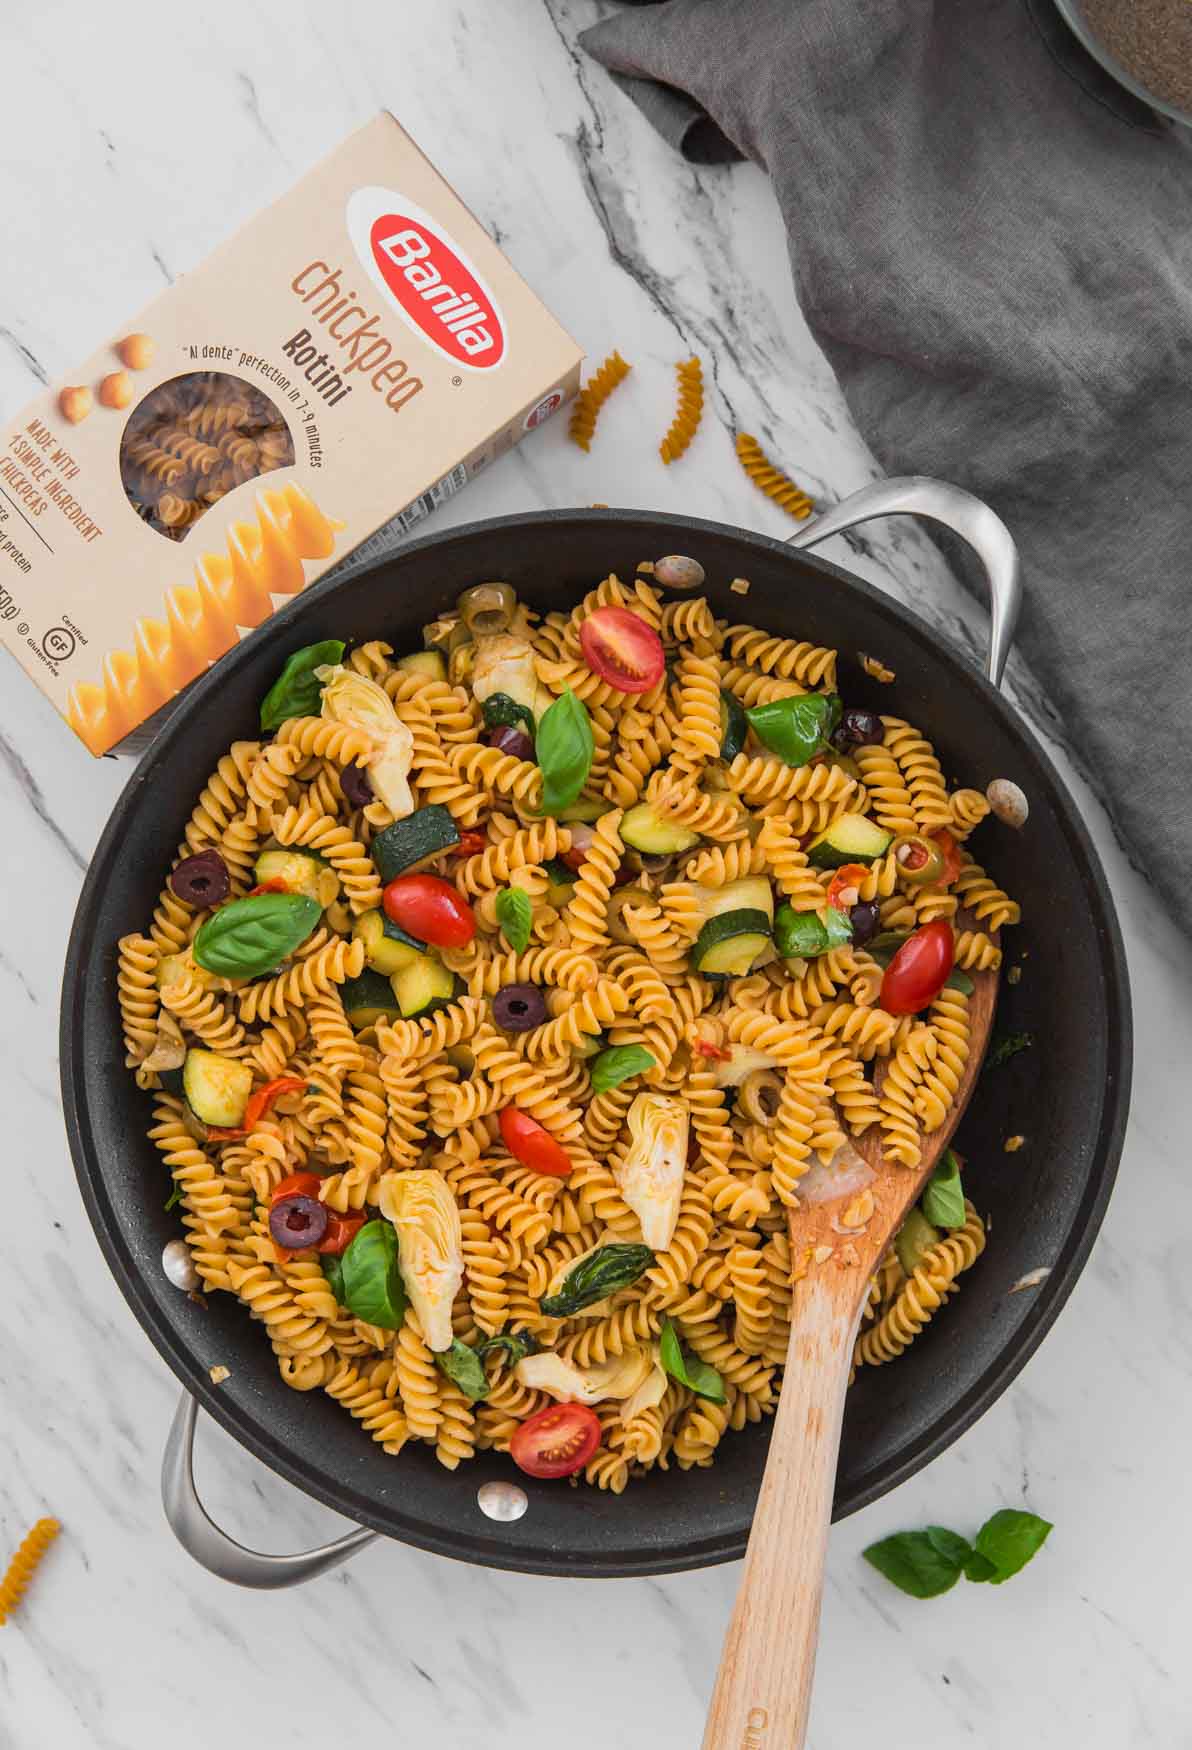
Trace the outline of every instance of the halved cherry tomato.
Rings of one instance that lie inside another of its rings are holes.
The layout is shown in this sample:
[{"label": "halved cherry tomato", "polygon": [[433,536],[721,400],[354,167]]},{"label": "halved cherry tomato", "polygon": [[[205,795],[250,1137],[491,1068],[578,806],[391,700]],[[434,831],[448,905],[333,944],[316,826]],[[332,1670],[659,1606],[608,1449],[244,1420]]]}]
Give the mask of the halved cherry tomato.
[{"label": "halved cherry tomato", "polygon": [[921,926],[898,948],[884,973],[879,1001],[882,1008],[893,1015],[908,1015],[921,1011],[941,990],[952,970],[954,955],[954,940],[951,924],[945,920],[937,920]]},{"label": "halved cherry tomato", "polygon": [[394,923],[422,941],[438,947],[461,947],[471,941],[476,932],[476,922],[472,909],[450,882],[429,873],[398,876],[384,887],[382,899],[385,912]]},{"label": "halved cherry tomato", "polygon": [[318,1254],[339,1256],[343,1253],[364,1224],[366,1218],[363,1213],[342,1215],[331,1212],[328,1217],[328,1223],[324,1236],[315,1249]]},{"label": "halved cherry tomato", "polygon": [[939,829],[927,835],[939,848],[944,859],[944,871],[937,884],[947,887],[956,881],[961,871],[961,863],[959,847],[952,835],[945,829]]},{"label": "halved cherry tomato", "polygon": [[282,1179],[270,1194],[270,1206],[283,1198],[298,1195],[317,1199],[322,1180],[318,1174],[310,1172],[296,1172]]},{"label": "halved cherry tomato", "polygon": [[458,845],[453,848],[453,854],[463,857],[471,856],[484,851],[488,844],[487,834],[479,830],[470,830],[461,832]]},{"label": "halved cherry tomato", "polygon": [[560,859],[569,869],[579,872],[587,856],[587,849],[575,846],[560,854]]},{"label": "halved cherry tomato", "polygon": [[601,1435],[600,1421],[589,1407],[576,1403],[550,1404],[520,1424],[512,1436],[509,1449],[514,1461],[526,1474],[543,1479],[555,1479],[572,1475],[585,1465],[599,1446]]},{"label": "halved cherry tomato", "polygon": [[607,606],[596,610],[585,618],[580,629],[580,645],[584,661],[592,671],[619,691],[630,693],[645,693],[660,680],[665,670],[665,657],[660,637],[641,617],[623,607]]},{"label": "halved cherry tomato", "polygon": [[546,1129],[529,1115],[515,1106],[503,1108],[499,1116],[499,1126],[504,1143],[517,1160],[532,1171],[548,1176],[566,1177],[572,1172],[572,1162],[564,1149]]},{"label": "halved cherry tomato", "polygon": [[[834,874],[827,890],[826,903],[830,907],[847,912],[853,904],[858,902],[858,895],[856,891],[858,884],[868,873],[866,866],[856,863],[842,865]],[[846,900],[843,896],[848,890],[852,890],[852,898]]]},{"label": "halved cherry tomato", "polygon": [[207,1127],[208,1140],[225,1141],[245,1137],[270,1109],[276,1100],[284,1094],[304,1090],[307,1084],[303,1078],[282,1076],[264,1084],[249,1096],[242,1125],[234,1127]]},{"label": "halved cherry tomato", "polygon": [[248,897],[269,893],[285,892],[289,891],[284,880],[279,877],[274,877],[253,887],[249,892]]}]

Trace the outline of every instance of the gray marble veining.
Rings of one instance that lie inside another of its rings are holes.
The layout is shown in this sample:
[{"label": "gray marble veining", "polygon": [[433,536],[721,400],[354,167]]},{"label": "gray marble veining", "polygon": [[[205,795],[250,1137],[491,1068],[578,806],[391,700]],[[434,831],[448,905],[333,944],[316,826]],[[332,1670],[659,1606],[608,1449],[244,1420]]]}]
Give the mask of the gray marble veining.
[{"label": "gray marble veining", "polygon": [[[441,524],[536,506],[602,501],[696,513],[781,535],[785,520],[736,469],[730,432],[750,428],[822,497],[839,497],[875,471],[793,303],[784,238],[766,182],[754,168],[695,169],[678,161],[574,44],[600,8],[590,0],[363,0],[339,9],[271,0],[175,19],[139,0],[103,8],[62,0],[0,19],[5,85],[4,276],[0,299],[0,409],[13,411],[383,104],[399,115],[595,359],[616,345],[635,363],[586,458],[550,426],[439,513]],[[0,805],[4,826],[0,1017],[7,1141],[0,1246],[0,1548],[8,1549],[42,1510],[66,1523],[24,1610],[0,1636],[0,1750],[204,1750],[212,1744],[428,1743],[455,1750],[694,1748],[737,1576],[735,1568],[604,1585],[483,1572],[382,1543],[297,1595],[240,1594],[191,1567],[164,1529],[156,1473],[176,1389],[108,1277],[77,1196],[59,1116],[55,1056],[58,971],[82,868],[129,766],[89,760],[14,666],[0,688]],[[1185,1253],[1192,1208],[1176,1085],[1192,1054],[1191,956],[1122,857],[1084,780],[1073,777],[1120,903],[1134,978],[1138,1040],[1135,1119],[1106,1231],[1064,1317],[1019,1381],[980,1424],[926,1472],[833,1532],[812,1737],[816,1750],[854,1750],[861,1744],[1108,1750],[1192,1745],[1185,1648],[1192,1307]],[[1046,1552],[1009,1592],[970,1587],[926,1606],[902,1598],[858,1559],[875,1535],[929,1519],[968,1527],[995,1506],[1026,1500],[1058,1522]],[[220,1521],[259,1548],[300,1548],[340,1524],[206,1425],[199,1446],[200,1484]],[[873,524],[838,554],[976,654],[982,617],[919,531]],[[673,362],[694,349],[713,383],[704,427],[682,465],[663,470],[652,451],[673,396]],[[1027,675],[1012,670],[1011,686],[1071,773],[1071,764]]]}]

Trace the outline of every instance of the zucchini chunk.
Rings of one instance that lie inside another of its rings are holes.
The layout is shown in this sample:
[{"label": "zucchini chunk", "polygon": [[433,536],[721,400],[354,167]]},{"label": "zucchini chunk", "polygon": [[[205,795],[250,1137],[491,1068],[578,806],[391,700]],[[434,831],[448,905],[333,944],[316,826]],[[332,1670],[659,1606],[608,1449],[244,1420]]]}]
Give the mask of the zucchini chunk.
[{"label": "zucchini chunk", "polygon": [[356,978],[347,980],[340,986],[340,993],[347,1019],[354,1029],[361,1030],[374,1025],[382,1019],[394,1021],[402,1016],[389,979],[372,969],[367,969]]},{"label": "zucchini chunk", "polygon": [[313,899],[324,909],[333,902],[340,893],[340,881],[334,870],[324,859],[313,853],[285,848],[264,849],[258,856],[254,866],[255,883],[259,885],[280,880],[287,891],[298,893]]},{"label": "zucchini chunk", "polygon": [[409,1019],[426,1014],[438,1006],[451,1000],[455,991],[455,975],[431,954],[424,954],[392,976],[391,984],[402,1017]]},{"label": "zucchini chunk", "polygon": [[560,824],[594,824],[608,809],[608,804],[600,800],[586,797],[581,797],[562,811],[559,817]]},{"label": "zucchini chunk", "polygon": [[235,1128],[242,1124],[252,1087],[252,1070],[244,1063],[204,1049],[192,1048],[187,1053],[182,1072],[184,1093],[191,1109],[203,1123],[220,1128]]},{"label": "zucchini chunk", "polygon": [[417,959],[425,950],[425,944],[402,930],[388,918],[382,910],[376,909],[358,916],[353,923],[352,936],[364,943],[366,963],[369,967],[386,976],[396,973]]},{"label": "zucchini chunk", "polygon": [[826,869],[838,868],[849,862],[871,863],[886,853],[894,836],[859,813],[843,814],[807,847],[807,859],[814,867]]},{"label": "zucchini chunk", "polygon": [[447,678],[446,662],[441,652],[433,649],[425,649],[404,656],[398,660],[397,667],[404,672],[422,674],[436,680],[445,682]]},{"label": "zucchini chunk", "polygon": [[430,805],[417,810],[412,814],[396,821],[377,835],[371,846],[371,853],[382,882],[387,883],[402,874],[414,873],[460,842],[459,831],[448,810],[440,805]]},{"label": "zucchini chunk", "polygon": [[743,750],[748,730],[748,724],[743,705],[734,695],[722,689],[720,695],[721,744],[720,759],[728,762]]},{"label": "zucchini chunk", "polygon": [[693,965],[705,975],[743,976],[749,971],[755,959],[770,943],[770,921],[766,913],[758,909],[738,909],[717,914],[705,923],[692,950]]},{"label": "zucchini chunk", "polygon": [[918,1205],[914,1205],[909,1211],[895,1239],[895,1250],[901,1266],[907,1277],[912,1276],[926,1254],[942,1237],[940,1231],[929,1222]]},{"label": "zucchini chunk", "polygon": [[699,843],[699,835],[680,825],[663,819],[649,803],[639,803],[629,810],[622,819],[620,833],[623,843],[649,855],[666,855],[686,851]]},{"label": "zucchini chunk", "polygon": [[763,876],[742,878],[729,882],[718,888],[702,890],[701,909],[705,919],[740,910],[756,910],[764,912],[771,925],[774,917],[774,900],[769,880]]}]

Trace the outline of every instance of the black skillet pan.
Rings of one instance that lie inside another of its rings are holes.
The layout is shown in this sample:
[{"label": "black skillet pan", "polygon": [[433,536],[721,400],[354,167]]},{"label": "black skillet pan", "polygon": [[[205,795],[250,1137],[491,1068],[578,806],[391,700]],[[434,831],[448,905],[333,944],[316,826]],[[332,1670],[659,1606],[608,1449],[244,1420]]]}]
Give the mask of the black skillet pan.
[{"label": "black skillet pan", "polygon": [[[319,638],[387,638],[399,651],[420,646],[420,627],[475,581],[506,578],[536,610],[566,609],[610,569],[628,578],[639,560],[681,551],[701,561],[717,614],[840,649],[840,688],[846,703],[897,713],[924,728],[950,777],[982,788],[993,776],[1014,779],[1030,799],[1029,825],[1016,833],[992,820],[981,827],[979,856],[1022,903],[1023,923],[1007,940],[1007,964],[1022,962],[1022,981],[1004,985],[997,1031],[1030,1029],[1035,1047],[982,1077],[961,1131],[969,1192],[992,1221],[991,1244],[957,1299],[896,1365],[861,1374],[849,1397],[834,1511],[845,1516],[910,1476],[965,1430],[1007,1387],[1055,1318],[1087,1257],[1108,1201],[1123,1137],[1130,1078],[1130,1005],[1122,947],[1105,879],[1076,807],[1033,738],[999,692],[913,615],[841,569],[780,542],[709,522],[635,512],[583,510],[512,516],[422,538],[387,559],[311,586],[190,688],[130,780],[95,851],[80,898],[67,958],[61,1016],[61,1071],[66,1122],[83,1198],[111,1270],[142,1325],[186,1389],[167,1452],[162,1484],[169,1520],[191,1554],[220,1575],[251,1586],[284,1586],[335,1564],[377,1533],[474,1563],[568,1577],[639,1575],[687,1569],[742,1556],[766,1458],[768,1425],[726,1438],[711,1469],[650,1474],[619,1497],[521,1478],[506,1457],[486,1453],[450,1474],[423,1448],[387,1458],[328,1397],[288,1390],[260,1330],[232,1297],[216,1293],[204,1309],[173,1287],[162,1272],[162,1247],[181,1230],[163,1207],[164,1170],[145,1133],[149,1107],[123,1066],[115,988],[115,940],[144,924],[197,792],[231,739],[255,734],[258,704],[288,652]],[[195,1496],[189,1467],[197,1401],[266,1465],[364,1528],[324,1550],[271,1558],[242,1549],[211,1524]],[[977,547],[987,565],[994,605],[991,674],[1001,676],[1018,596],[1015,550],[998,518],[965,493],[928,481],[888,481],[868,488],[794,537],[807,544],[872,516],[907,510],[947,524]],[[884,687],[862,673],[856,652],[874,652],[898,674]],[[1002,1140],[1018,1131],[1028,1139],[1021,1153],[1005,1155]],[[1025,1292],[1010,1292],[1023,1276],[1049,1271]],[[208,1377],[215,1363],[231,1370],[219,1388]],[[740,576],[752,584],[745,598],[728,588]]]}]

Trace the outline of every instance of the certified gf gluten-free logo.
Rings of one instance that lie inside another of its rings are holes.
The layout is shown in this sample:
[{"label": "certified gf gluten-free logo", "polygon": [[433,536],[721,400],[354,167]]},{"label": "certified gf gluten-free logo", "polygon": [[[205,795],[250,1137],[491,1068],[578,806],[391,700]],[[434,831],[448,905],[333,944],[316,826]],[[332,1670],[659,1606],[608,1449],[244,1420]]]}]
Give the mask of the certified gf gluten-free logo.
[{"label": "certified gf gluten-free logo", "polygon": [[47,631],[42,640],[42,648],[46,656],[56,663],[65,662],[74,652],[77,646],[76,636],[65,626],[56,626]]}]

